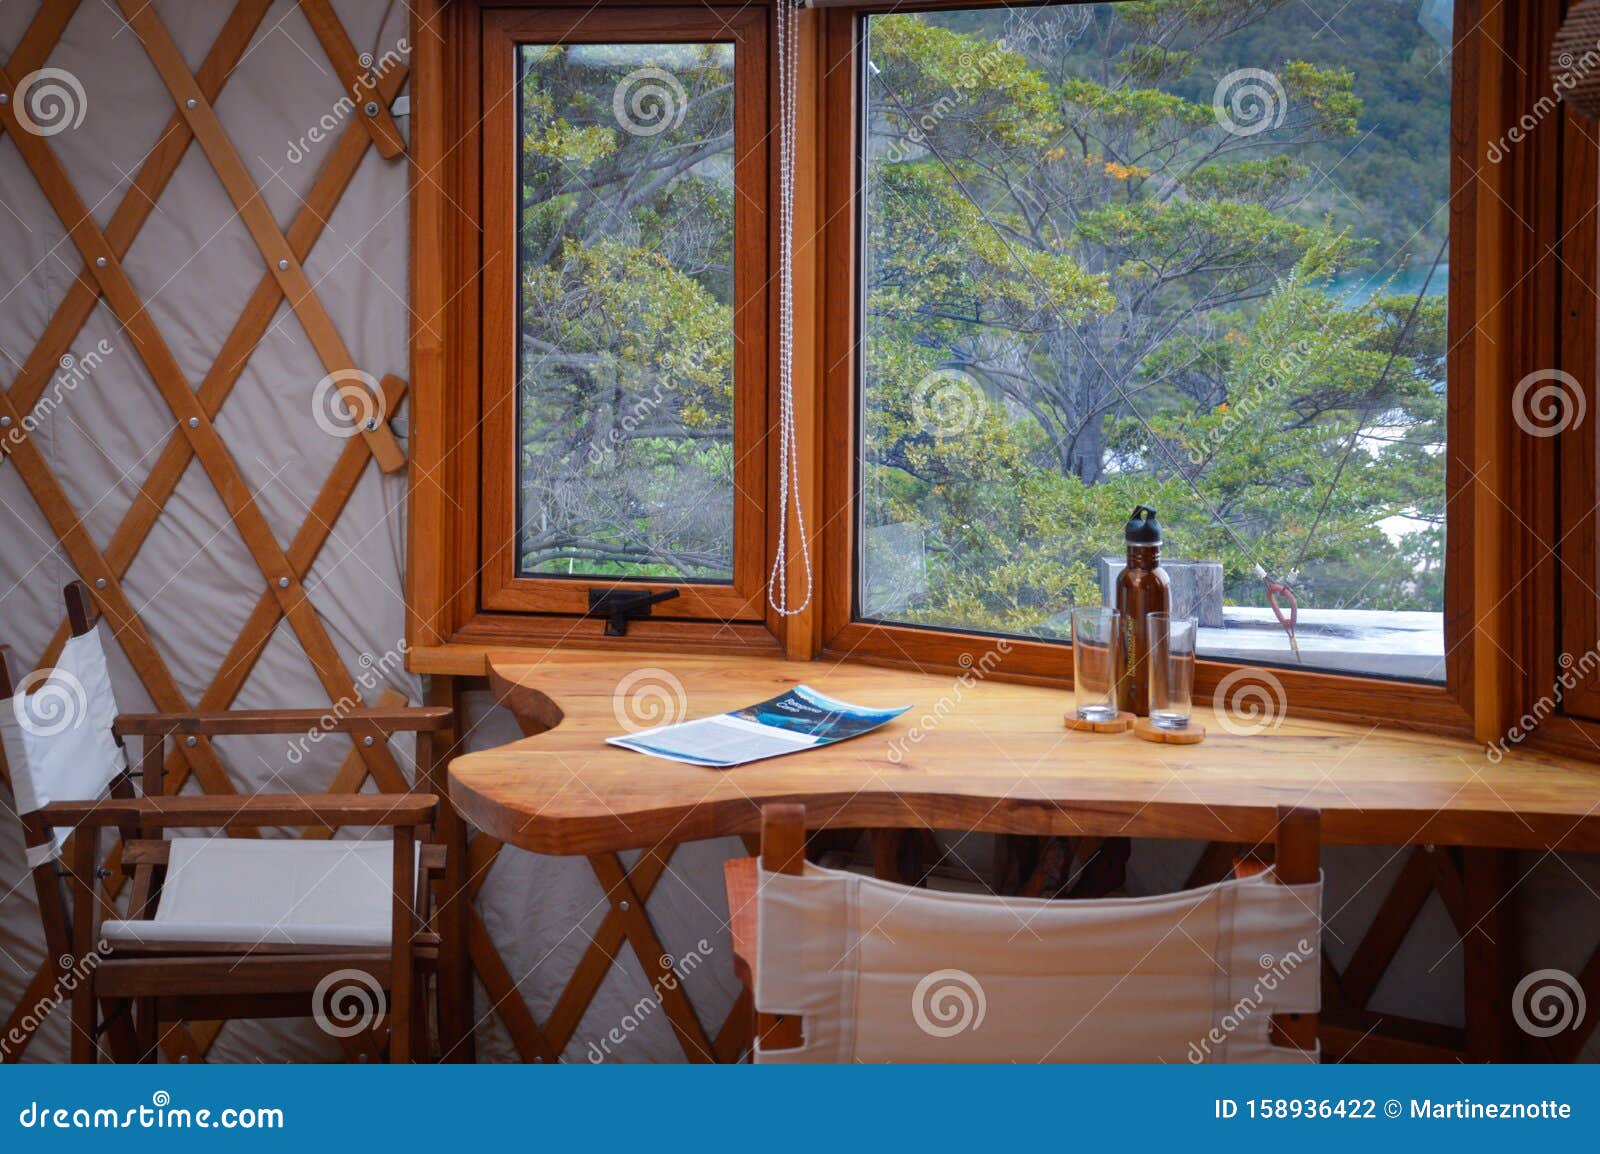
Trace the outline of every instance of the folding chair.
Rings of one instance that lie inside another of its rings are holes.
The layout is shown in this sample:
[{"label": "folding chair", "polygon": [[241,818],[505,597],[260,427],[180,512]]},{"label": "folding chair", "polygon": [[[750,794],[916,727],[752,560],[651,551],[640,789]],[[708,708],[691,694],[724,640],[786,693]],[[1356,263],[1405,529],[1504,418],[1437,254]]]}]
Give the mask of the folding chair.
[{"label": "folding chair", "polygon": [[[443,873],[444,849],[429,842],[437,800],[433,793],[330,795],[165,795],[162,782],[167,740],[247,734],[347,733],[369,744],[401,731],[417,733],[417,783],[439,789],[433,735],[451,724],[446,708],[240,711],[221,713],[118,715],[89,590],[76,581],[65,590],[72,632],[54,669],[28,694],[13,694],[7,677],[0,726],[49,948],[72,994],[71,1060],[95,1062],[107,1028],[141,1061],[156,1060],[160,1021],[317,1016],[336,1038],[355,1038],[345,1012],[361,1012],[360,1031],[378,1037],[386,992],[389,1060],[401,1063],[426,1050],[425,976],[438,960],[439,936],[423,929],[430,877]],[[212,828],[229,831],[278,826],[327,829],[388,827],[393,838],[379,841],[164,836],[166,830]],[[108,825],[119,830],[121,870],[131,878],[126,917],[118,919],[99,883],[98,832]],[[136,796],[122,744],[125,736],[141,737],[141,796]],[[62,879],[72,898],[69,917]]]},{"label": "folding chair", "polygon": [[1247,864],[1216,885],[1151,897],[1057,901],[931,891],[807,864],[803,805],[764,806],[760,859],[734,859],[725,866],[736,970],[753,996],[756,1018],[752,1059],[758,1062],[1259,1062],[1317,1061],[1316,1016],[1320,1006],[1320,815],[1307,809],[1278,809],[1274,865]]}]

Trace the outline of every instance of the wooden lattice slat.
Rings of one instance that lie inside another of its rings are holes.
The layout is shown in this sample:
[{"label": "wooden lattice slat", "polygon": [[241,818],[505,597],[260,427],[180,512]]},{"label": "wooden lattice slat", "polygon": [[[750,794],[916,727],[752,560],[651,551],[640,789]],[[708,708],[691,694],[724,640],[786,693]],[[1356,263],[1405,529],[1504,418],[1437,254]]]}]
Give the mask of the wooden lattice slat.
[{"label": "wooden lattice slat", "polygon": [[[185,121],[174,113],[111,218],[105,234],[120,257],[125,255],[175,171],[192,137]],[[19,409],[31,409],[46,388],[61,356],[68,351],[99,299],[99,289],[86,270],[76,278],[14,382],[9,394]],[[135,496],[133,504],[106,551],[106,561],[123,577],[191,457],[182,438],[174,438]],[[204,88],[213,99],[243,53],[270,4],[270,0],[248,0],[233,10],[197,75]],[[53,665],[71,629],[63,617],[41,660],[41,667]],[[183,451],[174,464],[174,449]],[[211,408],[213,417],[220,404]],[[47,3],[40,15],[52,7]]]},{"label": "wooden lattice slat", "polygon": [[[608,911],[552,1010],[546,1025],[554,1043],[564,1049],[579,1028],[583,1016],[596,994],[626,937],[624,925],[619,913],[613,908]],[[633,889],[644,904],[665,872],[674,845],[656,847],[640,855],[629,875]]]},{"label": "wooden lattice slat", "polygon": [[1411,852],[1384,901],[1378,914],[1371,923],[1341,975],[1340,984],[1343,997],[1358,1009],[1366,1007],[1432,892],[1434,885],[1434,871],[1424,850],[1418,848]]},{"label": "wooden lattice slat", "polygon": [[714,1048],[690,1005],[681,981],[671,980],[671,963],[647,914],[644,899],[631,883],[616,854],[590,854],[589,862],[613,907],[607,918],[614,915],[619,918],[636,959],[655,992],[681,1046],[691,1062],[709,1062],[715,1060]]},{"label": "wooden lattice slat", "polygon": [[[264,273],[239,319],[222,346],[198,391],[200,402],[215,420],[260,339],[265,335],[283,296],[276,279]],[[169,440],[107,547],[106,557],[120,575],[125,574],[194,456],[188,442],[179,436]],[[302,261],[315,244],[368,148],[367,137],[354,125],[340,136],[288,233],[289,242]],[[367,458],[360,446],[347,444],[314,507],[331,524],[355,483],[347,474],[359,476]],[[307,523],[289,549],[289,557],[303,575],[321,540],[310,542],[320,528],[324,540],[327,528]],[[268,594],[253,614],[273,614],[264,629],[247,628],[241,636],[260,636],[263,644],[281,616],[269,607],[276,604]],[[221,667],[226,674],[239,674],[235,692],[254,663],[233,652]],[[63,619],[41,664],[53,663],[70,630]],[[386,77],[380,89],[389,100],[404,82],[406,69],[398,68]],[[200,709],[223,709],[232,703],[232,693],[219,701],[208,693],[209,705],[204,699]],[[157,192],[176,167],[182,153],[173,152],[157,187]],[[263,7],[263,0],[250,0],[240,7]],[[392,413],[399,397],[385,398]],[[139,198],[132,189],[124,205]],[[185,125],[182,130],[185,143],[191,138]],[[107,236],[118,220],[114,217]]]},{"label": "wooden lattice slat", "polygon": [[521,1058],[529,1062],[555,1062],[560,1052],[552,1046],[518,991],[516,979],[511,975],[480,916],[473,910],[469,915],[470,948],[474,966],[491,999],[491,1006],[506,1028]]},{"label": "wooden lattice slat", "polygon": [[334,12],[328,0],[301,0],[301,10],[321,43],[354,106],[355,114],[362,119],[380,155],[392,160],[405,152],[405,145],[389,109],[389,100],[373,99],[372,69],[361,69],[359,56]]},{"label": "wooden lattice slat", "polygon": [[[119,258],[125,256],[168,184],[192,138],[186,122],[175,112],[144,160],[106,227],[106,236]],[[98,288],[85,269],[72,284],[11,386],[10,393],[18,409],[31,410],[48,386],[63,354],[68,353],[99,298]],[[270,5],[272,0],[244,0],[233,10],[196,76],[208,99],[214,99],[243,54]],[[14,76],[40,68],[43,62],[17,61],[21,48],[8,66]],[[66,4],[43,4],[40,18],[63,10],[74,11],[79,0]]]}]

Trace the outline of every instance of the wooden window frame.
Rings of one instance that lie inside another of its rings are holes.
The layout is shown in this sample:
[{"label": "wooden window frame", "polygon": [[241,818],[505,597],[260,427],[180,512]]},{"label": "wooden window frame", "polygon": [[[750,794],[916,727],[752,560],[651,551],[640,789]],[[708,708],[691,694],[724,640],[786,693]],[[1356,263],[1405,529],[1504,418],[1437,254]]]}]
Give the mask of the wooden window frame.
[{"label": "wooden window frame", "polygon": [[488,610],[584,615],[591,587],[616,587],[657,592],[676,588],[681,596],[654,611],[662,618],[760,622],[764,617],[764,588],[769,568],[765,537],[767,455],[763,445],[769,409],[767,303],[770,161],[768,142],[766,31],[761,11],[747,9],[722,17],[710,9],[677,10],[577,8],[491,11],[484,14],[482,52],[485,95],[515,90],[517,45],[528,43],[731,43],[735,48],[735,342],[733,574],[729,583],[518,575],[517,562],[518,300],[517,99],[492,100],[483,111],[484,171],[483,291],[481,301],[484,434],[480,604]]},{"label": "wooden window frame", "polygon": [[[1487,741],[1503,750],[1525,745],[1600,761],[1600,674],[1592,664],[1600,646],[1600,408],[1600,304],[1595,288],[1600,265],[1600,123],[1574,115],[1564,102],[1524,136],[1529,159],[1518,179],[1546,194],[1524,199],[1526,221],[1508,234],[1506,263],[1522,272],[1520,360],[1507,371],[1508,383],[1519,382],[1528,371],[1554,367],[1578,384],[1585,407],[1583,415],[1551,437],[1528,435],[1511,421],[1503,448],[1512,493],[1505,504],[1514,528],[1506,537],[1511,592],[1504,617],[1505,691]],[[1545,0],[1510,24],[1516,54],[1546,59],[1560,20],[1559,4]],[[1551,87],[1544,69],[1530,82],[1513,76],[1510,117],[1528,111]],[[1538,321],[1554,316],[1553,327]]]},{"label": "wooden window frame", "polygon": [[[444,556],[420,556],[413,533],[412,565],[420,571],[408,597],[414,636],[424,645],[506,643],[658,644],[772,648],[778,645],[764,587],[775,552],[775,530],[766,523],[777,489],[767,428],[776,406],[770,330],[772,215],[767,209],[776,154],[769,144],[768,18],[763,8],[647,4],[602,7],[573,4],[496,5],[465,2],[419,10],[417,18],[440,34],[419,40],[419,88],[429,82],[427,59],[434,55],[443,75],[432,78],[439,124],[417,123],[417,165],[430,177],[416,181],[413,292],[419,307],[413,358],[434,361],[445,403],[434,406],[441,436],[417,436],[424,483],[413,477],[413,517],[431,510],[443,518]],[[736,257],[735,262],[735,486],[733,580],[727,582],[521,576],[516,571],[516,153],[517,101],[489,95],[513,89],[516,44],[627,42],[727,42],[735,44]],[[602,620],[587,616],[589,589],[613,587],[655,592],[676,588],[680,595],[630,627],[627,638],[608,637]]]},{"label": "wooden window frame", "polygon": [[[1280,683],[1288,710],[1296,715],[1363,719],[1463,737],[1473,731],[1473,665],[1480,639],[1473,610],[1475,505],[1455,498],[1474,493],[1472,388],[1486,383],[1475,370],[1484,342],[1472,334],[1470,301],[1483,290],[1471,262],[1452,260],[1450,272],[1447,457],[1445,671],[1442,686],[1207,659],[1197,663],[1196,690],[1207,694],[1237,670],[1264,670]],[[823,147],[825,249],[830,289],[822,327],[826,458],[823,463],[823,554],[833,562],[857,557],[859,462],[857,451],[860,271],[858,184],[862,17],[877,13],[1009,6],[984,0],[935,0],[931,2],[870,4],[821,12],[823,100],[829,128]],[[855,615],[856,575],[830,572],[824,584],[823,653],[907,668],[961,670],[1001,638],[981,633],[861,620]],[[1451,234],[1480,227],[1480,213],[1501,216],[1484,205],[1468,155],[1470,142],[1489,138],[1473,85],[1477,57],[1495,51],[1479,0],[1457,0],[1458,52],[1467,52],[1475,64],[1453,69]],[[991,676],[1048,684],[1071,684],[1071,649],[1064,643],[1005,637],[1008,650]],[[1509,280],[1504,283],[1512,297],[1520,292]]]},{"label": "wooden window frame", "polygon": [[[986,634],[858,621],[854,615],[855,565],[858,29],[861,16],[875,12],[1004,6],[992,0],[930,0],[802,11],[795,247],[795,381],[800,467],[817,596],[804,612],[782,619],[764,605],[759,619],[725,623],[651,618],[612,640],[593,619],[503,610],[480,602],[481,399],[482,149],[479,103],[484,19],[547,21],[555,4],[417,0],[413,93],[413,424],[410,517],[408,570],[409,642],[441,655],[413,666],[459,673],[487,648],[568,643],[645,650],[782,649],[791,659],[849,659],[891,666],[960,672],[997,639]],[[1495,742],[1549,687],[1561,652],[1600,630],[1600,605],[1574,609],[1572,574],[1600,590],[1580,560],[1595,553],[1600,524],[1589,517],[1560,556],[1549,545],[1556,516],[1537,495],[1556,490],[1592,504],[1600,474],[1592,436],[1532,440],[1518,435],[1509,404],[1514,385],[1530,368],[1564,364],[1590,388],[1592,419],[1600,414],[1594,387],[1597,309],[1563,308],[1575,288],[1561,279],[1562,259],[1592,270],[1598,248],[1590,208],[1596,194],[1596,131],[1557,112],[1499,164],[1485,163],[1485,146],[1507,134],[1550,87],[1545,62],[1560,0],[1509,6],[1482,0],[1457,0],[1452,99],[1445,605],[1446,674],[1443,686],[1271,667],[1293,714],[1368,721]],[[995,678],[1070,686],[1070,647],[1009,636]],[[1527,742],[1600,759],[1600,726],[1557,710]],[[673,0],[632,0],[605,11],[660,12],[665,26],[705,6]],[[1196,688],[1207,693],[1234,670],[1266,668],[1202,660]],[[789,600],[800,603],[806,592],[790,519]],[[776,520],[764,526],[767,569],[776,555]],[[775,470],[769,467],[763,493],[769,509],[778,507]],[[738,8],[770,28],[770,2]],[[1547,625],[1565,595],[1564,627]],[[775,381],[775,352],[768,350],[767,379]],[[766,306],[775,318],[775,283]]]}]

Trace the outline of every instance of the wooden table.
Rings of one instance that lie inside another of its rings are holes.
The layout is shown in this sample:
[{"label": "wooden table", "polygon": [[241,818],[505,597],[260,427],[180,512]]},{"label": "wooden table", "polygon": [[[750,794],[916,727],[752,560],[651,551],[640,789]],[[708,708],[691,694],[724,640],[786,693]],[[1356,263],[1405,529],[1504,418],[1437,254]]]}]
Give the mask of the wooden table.
[{"label": "wooden table", "polygon": [[[1059,690],[1004,683],[980,675],[921,675],[863,665],[729,655],[627,655],[563,651],[489,654],[490,683],[530,735],[521,741],[454,759],[449,772],[451,797],[470,822],[499,841],[546,854],[587,854],[612,906],[587,958],[544,1027],[523,1012],[512,1026],[524,1053],[560,1052],[625,936],[643,959],[661,953],[643,905],[678,842],[757,831],[762,803],[803,802],[810,827],[945,828],[1030,834],[1206,839],[1224,862],[1235,846],[1268,841],[1276,805],[1318,807],[1326,843],[1412,846],[1377,916],[1341,973],[1325,967],[1322,1042],[1329,1058],[1352,1052],[1377,1060],[1500,1059],[1526,1053],[1531,1043],[1510,1022],[1511,988],[1523,974],[1512,902],[1518,881],[1508,849],[1600,851],[1600,766],[1519,750],[1495,762],[1473,743],[1371,726],[1281,718],[1265,725],[1196,709],[1209,736],[1194,746],[1155,745],[1131,736],[1068,732],[1061,721],[1071,696]],[[852,741],[725,770],[682,765],[606,745],[629,726],[713,715],[752,704],[802,682],[854,704],[913,707],[883,729]],[[1368,1002],[1430,895],[1437,893],[1461,936],[1468,1024],[1463,1030],[1372,1012]],[[665,1006],[689,1057],[737,1055],[739,1006],[714,1037],[702,1029],[685,1000]],[[1571,1059],[1600,1018],[1599,952],[1582,972],[1591,1010],[1580,1030],[1537,1044],[1536,1057]],[[617,850],[654,847],[624,871]],[[494,962],[485,936],[473,953]],[[644,713],[650,702],[666,707],[666,715]],[[493,856],[475,852],[480,873]]]},{"label": "wooden table", "polygon": [[[549,729],[519,742],[454,759],[450,767],[451,796],[472,823],[508,843],[547,854],[577,854],[755,831],[764,801],[802,801],[811,826],[950,828],[1056,835],[1187,837],[1250,843],[1267,837],[1275,805],[1296,804],[1321,808],[1325,841],[1350,844],[1438,844],[1600,851],[1600,766],[1533,752],[1513,751],[1496,764],[1472,743],[1370,726],[1288,719],[1253,732],[1249,718],[1219,719],[1208,709],[1196,709],[1209,734],[1199,746],[1154,745],[1131,736],[1068,732],[1061,721],[1071,696],[1063,691],[950,675],[922,675],[861,665],[732,656],[628,656],[567,651],[491,662],[493,673],[521,702],[512,706]],[[803,683],[855,704],[913,707],[873,735],[815,750],[722,771],[682,765],[607,745],[649,701],[665,702],[681,720],[734,710]]]}]

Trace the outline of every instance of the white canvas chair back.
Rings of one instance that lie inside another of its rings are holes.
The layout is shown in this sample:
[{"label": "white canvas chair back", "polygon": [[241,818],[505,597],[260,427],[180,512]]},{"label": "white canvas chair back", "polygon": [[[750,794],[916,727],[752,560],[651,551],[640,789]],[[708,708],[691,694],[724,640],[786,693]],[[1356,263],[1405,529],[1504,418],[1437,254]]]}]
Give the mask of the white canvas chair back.
[{"label": "white canvas chair back", "polygon": [[[117,710],[98,625],[80,635],[69,637],[54,668],[47,675],[25,678],[12,698],[0,704],[0,729],[19,813],[26,816],[53,801],[90,801],[102,797],[114,779],[127,768],[124,755],[112,732]],[[71,830],[58,828],[51,843],[27,849],[30,869],[57,857]]]},{"label": "white canvas chair back", "polygon": [[808,865],[802,874],[759,873],[755,1000],[763,1014],[801,1014],[805,1043],[798,1049],[756,1051],[756,1062],[1305,1062],[1314,1056],[1269,1042],[1271,1015],[1319,1011],[1321,885],[1280,885],[1269,872],[1170,895],[1078,901],[1019,899],[928,891]]}]

